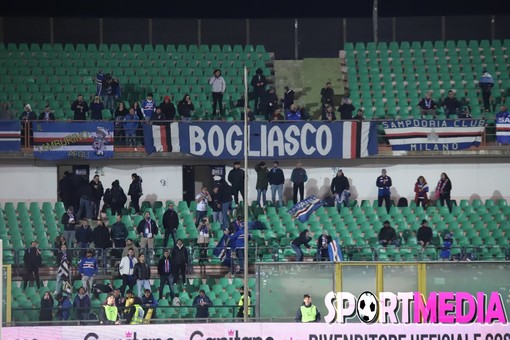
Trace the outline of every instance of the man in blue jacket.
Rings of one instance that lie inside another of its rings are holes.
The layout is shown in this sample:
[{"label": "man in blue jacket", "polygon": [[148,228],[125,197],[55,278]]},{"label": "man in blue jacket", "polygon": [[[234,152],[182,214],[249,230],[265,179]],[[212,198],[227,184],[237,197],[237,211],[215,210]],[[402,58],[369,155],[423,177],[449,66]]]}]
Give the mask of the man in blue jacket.
[{"label": "man in blue jacket", "polygon": [[384,200],[385,202],[388,213],[390,212],[391,204],[391,199],[390,199],[392,182],[391,178],[387,175],[386,169],[382,169],[381,176],[378,177],[376,181],[376,185],[378,188],[378,206],[381,207],[383,202]]},{"label": "man in blue jacket", "polygon": [[[233,234],[230,238],[230,245],[233,245],[233,248],[235,248],[236,256],[238,260],[239,266],[239,271],[235,272],[239,274],[243,273],[244,265],[244,256],[245,238],[244,234],[245,232],[244,223],[240,223],[238,231]],[[252,235],[248,233],[248,239],[251,240]]]},{"label": "man in blue jacket", "polygon": [[57,320],[69,320],[70,315],[70,311],[72,307],[72,305],[68,297],[59,293],[56,295],[56,299],[58,302],[56,316]]},{"label": "man in blue jacket", "polygon": [[272,169],[268,172],[267,177],[269,183],[271,187],[273,206],[276,202],[276,192],[278,192],[279,206],[282,207],[283,205],[283,189],[285,178],[282,170],[279,166],[279,161],[274,161]]},{"label": "man in blue jacket", "polygon": [[97,260],[93,256],[94,250],[88,249],[86,255],[80,262],[79,265],[79,272],[82,276],[82,281],[84,289],[85,287],[86,292],[90,294],[92,291],[93,282],[96,275],[98,271]]}]

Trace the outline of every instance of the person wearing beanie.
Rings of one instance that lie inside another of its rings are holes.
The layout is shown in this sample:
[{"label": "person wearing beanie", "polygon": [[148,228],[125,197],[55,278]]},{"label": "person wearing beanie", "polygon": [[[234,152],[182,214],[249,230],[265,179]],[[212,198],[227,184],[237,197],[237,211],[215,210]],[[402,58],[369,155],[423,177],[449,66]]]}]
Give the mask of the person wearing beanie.
[{"label": "person wearing beanie", "polygon": [[[127,200],[127,196],[125,195],[124,191],[120,185],[120,184],[119,180],[114,180],[116,181],[112,182],[112,186],[110,190],[110,201],[109,203],[111,210],[112,215],[122,214],[122,209],[124,206]],[[104,200],[106,201],[107,199],[107,195],[105,194]]]},{"label": "person wearing beanie", "polygon": [[484,68],[482,72],[482,75],[479,80],[479,85],[482,91],[482,95],[484,106],[485,112],[487,112],[491,111],[491,103],[490,105],[491,92],[494,85],[494,80],[490,73],[489,74],[486,68]]},{"label": "person wearing beanie", "polygon": [[261,113],[261,102],[265,92],[265,88],[267,84],[267,82],[266,78],[263,74],[263,70],[259,68],[256,70],[256,74],[252,77],[251,84],[253,88],[253,95],[255,114],[260,115]]},{"label": "person wearing beanie", "polygon": [[166,95],[168,96],[165,96],[163,101],[159,106],[159,107],[164,118],[164,120],[174,120],[175,118],[176,113],[176,109],[172,101],[170,96]]}]

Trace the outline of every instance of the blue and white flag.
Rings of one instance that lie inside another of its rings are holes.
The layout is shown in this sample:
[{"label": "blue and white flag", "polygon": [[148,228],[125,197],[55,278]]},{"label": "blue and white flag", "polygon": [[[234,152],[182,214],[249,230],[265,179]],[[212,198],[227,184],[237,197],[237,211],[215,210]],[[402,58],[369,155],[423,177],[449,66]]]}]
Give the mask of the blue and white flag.
[{"label": "blue and white flag", "polygon": [[216,246],[213,250],[213,255],[217,257],[221,261],[222,265],[229,267],[231,267],[232,263],[231,254],[231,248],[226,243],[229,239],[229,235],[223,235]]},{"label": "blue and white flag", "polygon": [[501,112],[496,115],[496,138],[498,143],[505,144],[510,144],[510,113],[508,112]]},{"label": "blue and white flag", "polygon": [[15,152],[21,150],[21,128],[19,120],[0,120],[0,152]]},{"label": "blue and white flag", "polygon": [[76,158],[93,160],[111,158],[114,153],[114,122],[32,122],[34,146],[34,156],[41,159],[50,160],[54,160]]},{"label": "blue and white flag", "polygon": [[[256,121],[249,124],[249,155],[250,159],[285,158],[310,158],[351,159],[371,156],[378,154],[377,133],[377,126],[375,122],[342,121],[330,122],[315,122],[299,121],[274,123]],[[238,159],[244,155],[244,123],[214,122],[199,122],[186,122],[170,123],[169,127],[156,126],[144,124],[145,144],[147,153],[158,152],[179,152],[204,158],[225,160],[232,159]]]},{"label": "blue and white flag", "polygon": [[317,198],[317,197],[313,195],[296,204],[291,208],[287,211],[294,217],[303,223],[307,221],[312,213],[324,205],[323,201]]},{"label": "blue and white flag", "polygon": [[382,122],[385,135],[394,151],[448,151],[466,149],[475,146],[479,146],[485,129],[485,121],[480,119],[439,120],[409,119],[411,120],[389,121]]},{"label": "blue and white flag", "polygon": [[342,262],[343,260],[343,255],[341,249],[341,248],[337,239],[335,239],[330,243],[328,245],[328,252],[330,261],[337,262]]}]

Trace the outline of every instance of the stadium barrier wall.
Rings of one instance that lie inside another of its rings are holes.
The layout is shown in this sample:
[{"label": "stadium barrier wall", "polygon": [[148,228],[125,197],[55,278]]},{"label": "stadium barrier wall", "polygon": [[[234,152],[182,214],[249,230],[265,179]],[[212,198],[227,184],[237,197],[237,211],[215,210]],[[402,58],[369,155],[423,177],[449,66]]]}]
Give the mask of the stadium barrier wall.
[{"label": "stadium barrier wall", "polygon": [[238,323],[208,324],[195,323],[193,324],[167,325],[141,325],[65,327],[61,326],[51,327],[8,327],[2,329],[3,339],[19,340],[23,339],[44,340],[48,339],[57,340],[103,340],[107,339],[146,340],[232,340],[250,339],[255,340],[324,340],[328,339],[343,340],[408,340],[425,339],[448,340],[507,340],[510,336],[507,324],[481,324],[459,325],[454,324],[388,325],[376,324],[372,325],[346,324],[347,325],[316,323],[254,323],[242,324]]}]

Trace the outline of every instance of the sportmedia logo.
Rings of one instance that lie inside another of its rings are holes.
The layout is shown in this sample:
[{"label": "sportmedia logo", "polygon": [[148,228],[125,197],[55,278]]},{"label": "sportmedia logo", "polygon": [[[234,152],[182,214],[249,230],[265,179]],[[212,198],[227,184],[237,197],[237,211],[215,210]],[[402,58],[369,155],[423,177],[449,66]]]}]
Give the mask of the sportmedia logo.
[{"label": "sportmedia logo", "polygon": [[260,340],[276,340],[270,336],[263,336],[265,337],[248,335],[244,334],[240,335],[238,330],[229,329],[227,332],[228,337],[222,336],[217,337],[213,337],[206,335],[201,331],[197,330],[192,333],[189,340],[241,340],[245,339]]},{"label": "sportmedia logo", "polygon": [[348,292],[329,292],[325,297],[325,305],[328,313],[325,317],[326,323],[344,323],[348,320],[356,317],[365,324],[377,323],[394,324],[426,323],[459,324],[484,323],[507,323],[508,321],[502,298],[498,292],[485,293],[479,292],[475,295],[465,292],[431,292],[427,298],[418,292],[400,292],[396,294],[391,292],[381,292],[378,297],[370,291],[365,291],[357,297]]}]

